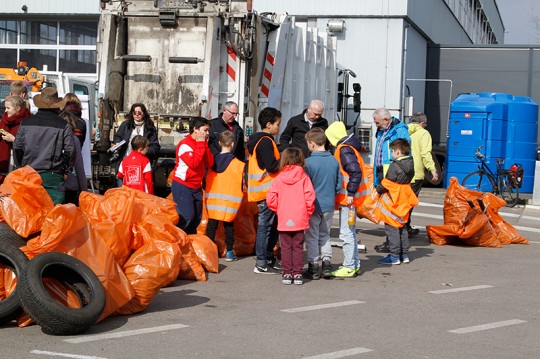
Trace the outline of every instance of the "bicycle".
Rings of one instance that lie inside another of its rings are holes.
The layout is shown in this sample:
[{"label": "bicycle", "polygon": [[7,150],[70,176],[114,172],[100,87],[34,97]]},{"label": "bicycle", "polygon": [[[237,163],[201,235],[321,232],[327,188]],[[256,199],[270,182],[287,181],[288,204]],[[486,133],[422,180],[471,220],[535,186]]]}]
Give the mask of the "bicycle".
[{"label": "bicycle", "polygon": [[518,187],[515,181],[515,177],[512,171],[503,168],[504,159],[496,158],[497,168],[495,173],[488,167],[485,161],[485,157],[480,151],[483,146],[476,148],[475,157],[481,161],[477,171],[467,174],[462,181],[461,185],[469,189],[480,191],[486,187],[491,188],[491,192],[505,200],[507,207],[514,207],[519,201],[519,194]]}]

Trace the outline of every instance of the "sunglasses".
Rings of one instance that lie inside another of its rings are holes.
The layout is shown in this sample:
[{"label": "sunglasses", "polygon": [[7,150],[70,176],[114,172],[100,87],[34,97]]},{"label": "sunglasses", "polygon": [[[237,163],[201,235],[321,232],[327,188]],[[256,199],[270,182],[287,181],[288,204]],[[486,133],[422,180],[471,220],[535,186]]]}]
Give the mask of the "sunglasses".
[{"label": "sunglasses", "polygon": [[144,113],[140,111],[134,111],[133,114],[136,115],[144,115]]},{"label": "sunglasses", "polygon": [[227,111],[231,114],[235,116],[239,115],[238,114],[238,112],[233,112],[227,109],[226,111]]}]

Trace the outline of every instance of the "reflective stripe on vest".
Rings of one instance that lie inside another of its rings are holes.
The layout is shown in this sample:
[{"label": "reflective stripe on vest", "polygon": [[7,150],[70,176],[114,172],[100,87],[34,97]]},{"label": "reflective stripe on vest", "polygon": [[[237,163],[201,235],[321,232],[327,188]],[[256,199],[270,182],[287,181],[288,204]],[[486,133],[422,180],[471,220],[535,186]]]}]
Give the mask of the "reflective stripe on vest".
[{"label": "reflective stripe on vest", "polygon": [[206,206],[208,213],[208,218],[228,222],[232,222],[235,218],[241,205],[244,194],[242,188],[243,171],[245,164],[241,161],[235,158],[230,163],[224,172],[220,173],[209,170],[206,182],[206,191],[205,196]]},{"label": "reflective stripe on vest", "polygon": [[[265,170],[262,170],[259,166],[256,154],[256,150],[259,144],[264,137],[262,137],[255,146],[253,150],[253,154],[248,163],[248,202],[258,202],[264,200],[273,180],[277,176],[278,172],[274,173],[270,173]],[[275,142],[272,139],[272,143],[274,152],[274,156],[278,161],[280,158],[280,154]]]},{"label": "reflective stripe on vest", "polygon": [[[379,215],[380,220],[396,228],[401,228],[407,223],[409,215],[407,213],[406,218],[395,215],[389,210],[393,203],[389,197],[387,192],[381,196],[381,200],[377,201],[377,207],[380,212]],[[381,202],[384,201],[384,204]]]},{"label": "reflective stripe on vest", "polygon": [[363,203],[366,197],[370,194],[369,185],[369,178],[367,177],[367,173],[365,169],[364,162],[359,152],[353,146],[346,144],[340,144],[337,148],[335,152],[334,156],[339,163],[340,167],[340,172],[342,176],[342,187],[340,191],[336,197],[336,203],[343,205],[347,205],[347,197],[348,195],[347,186],[349,182],[349,177],[348,173],[344,171],[342,166],[341,161],[340,151],[342,147],[346,146],[354,150],[357,159],[363,176],[360,182],[356,192],[354,195],[353,204],[357,208]]},{"label": "reflective stripe on vest", "polygon": [[389,192],[382,194],[377,203],[376,212],[380,220],[396,228],[402,228],[408,221],[411,209],[418,204],[418,199],[414,193],[409,183],[405,184],[399,184],[384,178],[381,183]]}]

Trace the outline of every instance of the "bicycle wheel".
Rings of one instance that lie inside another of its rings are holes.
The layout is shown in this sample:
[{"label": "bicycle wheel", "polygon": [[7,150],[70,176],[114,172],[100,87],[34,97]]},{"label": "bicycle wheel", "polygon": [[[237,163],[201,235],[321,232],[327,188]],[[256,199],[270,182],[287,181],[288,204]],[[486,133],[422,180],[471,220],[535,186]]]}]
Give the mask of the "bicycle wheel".
[{"label": "bicycle wheel", "polygon": [[514,207],[518,203],[519,197],[518,188],[514,186],[513,182],[509,174],[504,174],[499,177],[499,188],[500,192],[499,194],[505,201],[507,207]]},{"label": "bicycle wheel", "polygon": [[478,170],[467,175],[463,178],[461,185],[468,189],[484,192],[489,192],[494,193],[497,187],[494,179],[488,174],[482,170]]}]

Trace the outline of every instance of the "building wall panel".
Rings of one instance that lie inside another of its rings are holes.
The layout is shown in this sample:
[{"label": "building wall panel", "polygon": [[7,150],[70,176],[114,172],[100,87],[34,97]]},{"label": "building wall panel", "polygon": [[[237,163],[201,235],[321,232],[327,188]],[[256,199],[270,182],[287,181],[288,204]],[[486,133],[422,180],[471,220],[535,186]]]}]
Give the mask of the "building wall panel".
[{"label": "building wall panel", "polygon": [[[0,14],[14,14],[23,16],[27,15],[54,14],[82,14],[87,15],[94,14],[98,14],[100,10],[98,0],[78,0],[74,1],[58,0],[10,0],[12,1],[4,0],[0,2]],[[25,13],[22,9],[23,5],[26,5],[27,10]]]}]

